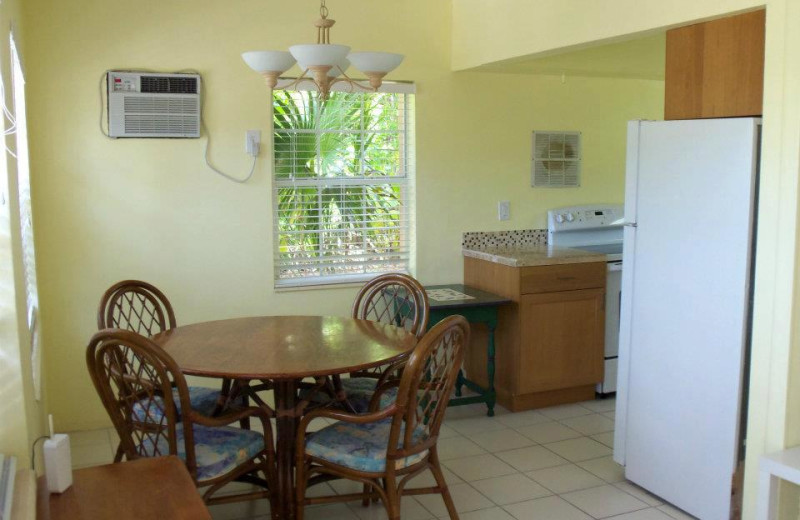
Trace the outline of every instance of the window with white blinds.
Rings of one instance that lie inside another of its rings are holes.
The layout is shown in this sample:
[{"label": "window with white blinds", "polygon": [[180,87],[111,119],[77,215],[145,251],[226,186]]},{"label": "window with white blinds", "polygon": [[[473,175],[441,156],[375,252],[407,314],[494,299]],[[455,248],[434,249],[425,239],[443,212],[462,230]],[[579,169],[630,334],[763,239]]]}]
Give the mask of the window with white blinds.
[{"label": "window with white blinds", "polygon": [[409,136],[412,114],[412,94],[396,92],[363,93],[333,92],[324,103],[316,91],[275,90],[273,96],[274,136],[275,281],[277,287],[338,283],[364,280],[385,272],[408,271],[410,251],[409,173],[413,162]]},{"label": "window with white blinds", "polygon": [[17,170],[23,274],[27,307],[27,320],[31,341],[31,351],[34,391],[37,401],[41,396],[41,349],[40,326],[38,316],[38,286],[36,272],[36,261],[33,234],[33,226],[29,161],[25,93],[25,79],[16,43],[12,33],[10,40],[12,67],[14,114],[12,118],[13,130],[15,137],[15,154]]}]

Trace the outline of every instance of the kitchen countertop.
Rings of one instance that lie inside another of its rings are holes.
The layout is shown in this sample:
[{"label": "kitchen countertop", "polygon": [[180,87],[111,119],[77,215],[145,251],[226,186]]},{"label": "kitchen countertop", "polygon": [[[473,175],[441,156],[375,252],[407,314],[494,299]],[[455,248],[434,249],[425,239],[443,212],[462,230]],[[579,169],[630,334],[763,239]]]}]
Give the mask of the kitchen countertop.
[{"label": "kitchen countertop", "polygon": [[462,249],[463,256],[479,259],[512,267],[520,267],[580,263],[607,262],[606,254],[595,253],[577,249],[556,247],[544,245],[538,246],[529,245],[517,247],[501,247],[467,248]]}]

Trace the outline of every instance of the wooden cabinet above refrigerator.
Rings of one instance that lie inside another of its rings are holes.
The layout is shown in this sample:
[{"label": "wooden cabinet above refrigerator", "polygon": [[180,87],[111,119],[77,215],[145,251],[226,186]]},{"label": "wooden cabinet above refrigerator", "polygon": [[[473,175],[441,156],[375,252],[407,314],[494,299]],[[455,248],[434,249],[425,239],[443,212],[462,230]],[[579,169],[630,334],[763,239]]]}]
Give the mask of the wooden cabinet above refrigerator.
[{"label": "wooden cabinet above refrigerator", "polygon": [[765,9],[670,30],[667,34],[665,84],[665,120],[757,116],[762,114],[764,57]]}]

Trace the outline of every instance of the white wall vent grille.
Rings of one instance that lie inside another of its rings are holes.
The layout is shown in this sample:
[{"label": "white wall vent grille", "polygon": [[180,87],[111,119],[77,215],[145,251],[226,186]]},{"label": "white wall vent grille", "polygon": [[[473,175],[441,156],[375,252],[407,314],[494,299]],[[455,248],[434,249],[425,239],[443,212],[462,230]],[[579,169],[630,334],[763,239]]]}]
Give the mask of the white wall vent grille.
[{"label": "white wall vent grille", "polygon": [[167,74],[124,72],[110,71],[108,75],[108,119],[109,137],[152,137],[195,138],[200,137],[201,115],[200,76],[195,74]]},{"label": "white wall vent grille", "polygon": [[571,132],[533,131],[533,145],[531,183],[533,187],[551,187],[555,188],[580,186],[581,158],[581,132]]}]

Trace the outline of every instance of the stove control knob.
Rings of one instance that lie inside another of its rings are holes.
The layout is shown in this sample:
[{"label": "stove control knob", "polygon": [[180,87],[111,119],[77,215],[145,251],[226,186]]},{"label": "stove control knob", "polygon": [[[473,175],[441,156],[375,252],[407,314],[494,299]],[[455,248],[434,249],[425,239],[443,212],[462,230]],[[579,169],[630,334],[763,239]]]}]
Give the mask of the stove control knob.
[{"label": "stove control knob", "polygon": [[564,221],[564,216],[563,214],[560,214],[556,215],[555,219],[557,223],[563,223]]},{"label": "stove control knob", "polygon": [[576,219],[575,218],[573,214],[573,213],[567,213],[566,215],[566,219],[568,222],[572,222]]}]

